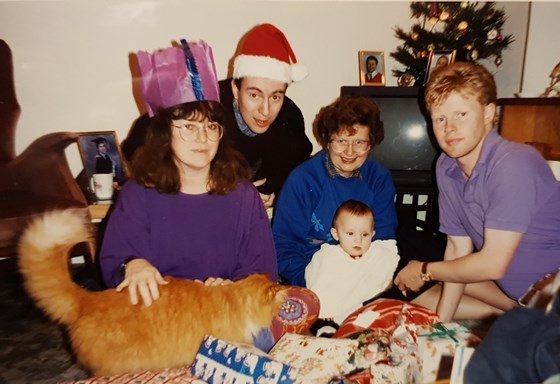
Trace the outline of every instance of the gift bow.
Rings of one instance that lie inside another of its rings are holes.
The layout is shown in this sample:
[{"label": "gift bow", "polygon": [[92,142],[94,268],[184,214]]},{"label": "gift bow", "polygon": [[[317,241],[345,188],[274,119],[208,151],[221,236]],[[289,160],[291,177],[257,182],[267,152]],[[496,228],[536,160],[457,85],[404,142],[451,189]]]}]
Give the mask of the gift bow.
[{"label": "gift bow", "polygon": [[457,329],[449,329],[442,324],[441,323],[438,323],[430,325],[434,331],[434,332],[427,334],[417,335],[420,337],[448,337],[456,343],[458,343],[458,341],[453,335],[457,335]]}]

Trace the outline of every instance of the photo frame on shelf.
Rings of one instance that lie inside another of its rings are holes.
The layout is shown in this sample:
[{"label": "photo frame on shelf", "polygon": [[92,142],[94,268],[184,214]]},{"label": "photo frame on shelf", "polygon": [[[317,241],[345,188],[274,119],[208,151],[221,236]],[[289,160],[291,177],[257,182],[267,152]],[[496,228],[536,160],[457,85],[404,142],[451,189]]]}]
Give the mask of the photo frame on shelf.
[{"label": "photo frame on shelf", "polygon": [[360,86],[385,86],[385,71],[384,52],[380,51],[358,51],[359,65]]},{"label": "photo frame on shelf", "polygon": [[78,146],[84,169],[86,180],[89,181],[94,174],[101,173],[109,173],[113,174],[114,181],[120,185],[126,180],[127,176],[126,164],[123,162],[123,158],[117,136],[115,131],[98,131],[96,132],[78,132]]},{"label": "photo frame on shelf", "polygon": [[456,54],[456,50],[439,50],[437,51],[431,51],[429,56],[428,63],[426,70],[426,74],[424,84],[428,82],[430,76],[434,69],[442,66],[446,66],[454,62]]}]

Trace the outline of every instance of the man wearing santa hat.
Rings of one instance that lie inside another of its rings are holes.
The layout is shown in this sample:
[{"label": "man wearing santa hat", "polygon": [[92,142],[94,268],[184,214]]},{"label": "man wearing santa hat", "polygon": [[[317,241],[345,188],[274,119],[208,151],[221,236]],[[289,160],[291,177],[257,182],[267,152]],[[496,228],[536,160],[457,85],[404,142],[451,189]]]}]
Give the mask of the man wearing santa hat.
[{"label": "man wearing santa hat", "polygon": [[298,63],[289,43],[283,33],[272,24],[262,24],[255,27],[246,34],[239,53],[234,60],[232,78],[220,82],[220,99],[230,115],[231,126],[238,129],[231,129],[231,137],[235,147],[244,155],[253,169],[255,184],[258,188],[266,208],[272,207],[276,195],[280,190],[290,172],[298,165],[310,157],[312,146],[306,135],[303,116],[296,104],[286,96],[286,90],[290,84],[304,79],[307,75],[306,67]]},{"label": "man wearing santa hat", "polygon": [[[230,136],[236,149],[243,154],[253,169],[253,181],[258,188],[266,208],[272,207],[276,195],[280,190],[290,172],[301,163],[309,158],[312,150],[312,145],[305,133],[304,119],[301,111],[294,102],[285,95],[287,89],[290,84],[304,79],[307,75],[306,67],[298,63],[289,43],[282,31],[270,24],[260,24],[249,31],[244,37],[239,54],[234,58],[233,77],[219,82],[220,100],[229,116]],[[143,144],[146,130],[152,120],[147,113],[135,121],[131,130],[121,146],[125,159],[130,162],[136,149]]]}]

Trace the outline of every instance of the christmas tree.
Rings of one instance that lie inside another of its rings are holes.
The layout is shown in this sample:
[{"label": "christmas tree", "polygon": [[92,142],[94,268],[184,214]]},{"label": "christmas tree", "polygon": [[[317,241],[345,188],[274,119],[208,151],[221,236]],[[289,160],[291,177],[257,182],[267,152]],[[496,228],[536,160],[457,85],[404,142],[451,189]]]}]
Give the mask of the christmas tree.
[{"label": "christmas tree", "polygon": [[404,70],[393,69],[392,74],[400,79],[412,75],[415,80],[415,86],[423,83],[431,51],[455,51],[455,61],[474,61],[487,58],[495,57],[494,63],[498,66],[502,63],[502,52],[514,39],[512,35],[503,36],[502,28],[506,18],[503,10],[495,8],[495,2],[411,2],[410,6],[412,17],[417,19],[410,32],[405,32],[402,28],[396,27],[395,34],[404,43],[389,55],[405,66]]}]

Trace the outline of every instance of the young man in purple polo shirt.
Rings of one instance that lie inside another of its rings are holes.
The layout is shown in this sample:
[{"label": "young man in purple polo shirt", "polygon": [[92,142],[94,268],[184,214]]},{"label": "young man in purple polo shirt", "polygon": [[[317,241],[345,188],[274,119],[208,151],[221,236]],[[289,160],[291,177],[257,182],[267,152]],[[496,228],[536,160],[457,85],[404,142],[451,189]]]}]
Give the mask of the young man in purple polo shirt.
[{"label": "young man in purple polo shirt", "polygon": [[477,318],[511,309],[532,284],[548,273],[556,271],[560,266],[560,186],[546,162],[536,150],[528,145],[505,141],[494,127],[496,112],[496,85],[492,76],[483,66],[472,63],[454,63],[433,72],[425,91],[425,101],[432,118],[434,134],[443,152],[437,162],[436,173],[439,192],[440,230],[448,236],[444,261],[427,263],[412,261],[393,280],[400,290],[418,290],[426,281],[435,280],[443,282],[416,299],[423,304],[433,308],[437,302],[437,311],[443,321],[460,318]]}]

